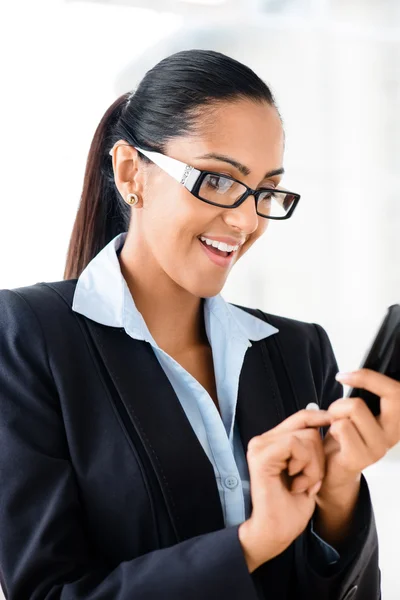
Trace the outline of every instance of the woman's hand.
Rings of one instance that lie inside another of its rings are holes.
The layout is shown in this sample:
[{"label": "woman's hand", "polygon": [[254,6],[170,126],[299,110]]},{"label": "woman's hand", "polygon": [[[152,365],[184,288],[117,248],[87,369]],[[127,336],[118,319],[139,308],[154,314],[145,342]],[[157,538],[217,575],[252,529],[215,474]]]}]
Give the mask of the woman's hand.
[{"label": "woman's hand", "polygon": [[326,475],[319,495],[328,490],[332,493],[335,489],[351,485],[354,481],[358,480],[362,470],[381,459],[389,449],[400,441],[400,382],[371,370],[362,369],[350,374],[338,374],[337,379],[356,388],[368,390],[380,397],[381,411],[379,416],[375,417],[361,398],[342,398],[334,402],[329,406],[328,413],[332,416],[333,422],[324,440],[324,447],[327,461],[326,468]]},{"label": "woman's hand", "polygon": [[359,494],[361,475],[362,470],[381,459],[387,451],[400,441],[400,382],[371,370],[362,369],[353,373],[336,375],[338,380],[355,388],[366,389],[380,397],[381,412],[379,416],[375,417],[361,398],[342,398],[332,403],[327,411],[332,417],[333,421],[324,439],[324,448],[326,459],[326,474],[317,498],[317,509],[314,528],[324,540],[338,548],[350,533],[353,515]]},{"label": "woman's hand", "polygon": [[331,418],[327,411],[314,411],[302,410],[288,418],[273,429],[250,440],[247,451],[253,509],[251,517],[240,526],[239,535],[250,572],[263,563],[284,551],[305,528],[315,509],[315,495],[318,491],[325,472],[325,460],[322,442],[318,428],[331,424]]}]

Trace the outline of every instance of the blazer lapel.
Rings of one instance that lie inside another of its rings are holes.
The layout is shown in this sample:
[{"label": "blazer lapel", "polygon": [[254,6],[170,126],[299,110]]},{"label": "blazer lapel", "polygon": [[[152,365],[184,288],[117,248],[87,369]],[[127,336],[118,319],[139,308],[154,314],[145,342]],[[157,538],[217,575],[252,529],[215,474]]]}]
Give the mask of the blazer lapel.
[{"label": "blazer lapel", "polygon": [[[237,416],[243,446],[246,453],[248,443],[253,436],[260,435],[276,426],[286,418],[298,410],[298,401],[295,387],[291,378],[284,356],[290,354],[291,349],[290,344],[286,344],[283,352],[282,346],[284,338],[280,330],[278,333],[253,343],[246,355],[239,384]],[[261,310],[235,305],[245,311],[266,321],[279,329],[279,323],[275,323],[273,315],[268,315],[268,321]]]},{"label": "blazer lapel", "polygon": [[[236,416],[243,446],[246,454],[249,441],[253,437],[264,433],[275,427],[289,415],[296,411],[294,390],[287,376],[286,368],[283,362],[282,357],[274,336],[271,336],[258,342],[254,342],[251,348],[247,351],[239,383],[238,398]],[[252,503],[250,498],[250,510],[252,510]]]},{"label": "blazer lapel", "polygon": [[246,354],[239,382],[238,398],[236,416],[243,446],[245,452],[247,452],[247,446],[251,438],[266,432],[280,423],[284,418],[281,394],[275,377],[270,355],[266,346],[267,339],[257,342],[253,342]]},{"label": "blazer lapel", "polygon": [[169,380],[157,359],[149,343],[131,338],[123,329],[103,326],[93,321],[84,319],[106,368],[145,449],[158,479],[178,541],[182,541],[201,534],[220,529],[224,527],[223,515],[213,467],[192,428]]}]

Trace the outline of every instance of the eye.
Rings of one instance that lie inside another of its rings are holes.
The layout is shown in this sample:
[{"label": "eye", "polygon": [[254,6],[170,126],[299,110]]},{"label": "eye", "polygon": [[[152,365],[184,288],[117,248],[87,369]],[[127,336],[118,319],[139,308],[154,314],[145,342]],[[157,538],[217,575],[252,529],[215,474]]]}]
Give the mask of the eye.
[{"label": "eye", "polygon": [[220,186],[221,178],[220,176],[214,175],[209,175],[207,178],[207,185],[212,188],[216,190],[218,190]]},{"label": "eye", "polygon": [[234,183],[231,179],[221,175],[214,174],[208,173],[203,183],[207,186],[207,188],[219,194],[224,194],[230,191]]},{"label": "eye", "polygon": [[266,201],[270,200],[276,196],[276,195],[273,190],[267,190],[263,189],[262,193],[260,195],[260,199],[264,200],[262,201],[268,200]]}]

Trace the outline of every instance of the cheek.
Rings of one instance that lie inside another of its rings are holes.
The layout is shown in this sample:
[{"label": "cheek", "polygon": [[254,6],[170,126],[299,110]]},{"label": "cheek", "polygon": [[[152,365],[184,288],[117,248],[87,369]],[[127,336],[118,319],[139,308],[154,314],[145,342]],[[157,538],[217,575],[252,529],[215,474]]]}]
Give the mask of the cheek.
[{"label": "cheek", "polygon": [[190,243],[197,234],[202,221],[201,215],[201,211],[195,202],[191,202],[190,198],[187,198],[187,192],[180,186],[177,190],[174,186],[160,190],[154,190],[146,211],[146,236],[149,241],[151,240],[151,247],[157,249],[157,253],[165,251],[168,254],[175,253],[176,250],[184,251],[184,245]]},{"label": "cheek", "polygon": [[199,200],[190,194],[186,189],[179,185],[175,186],[170,186],[163,190],[157,189],[153,196],[154,200],[151,207],[154,221],[165,223],[175,239],[181,239],[185,238],[189,240],[203,232],[205,227],[216,218],[217,212],[215,208]]}]

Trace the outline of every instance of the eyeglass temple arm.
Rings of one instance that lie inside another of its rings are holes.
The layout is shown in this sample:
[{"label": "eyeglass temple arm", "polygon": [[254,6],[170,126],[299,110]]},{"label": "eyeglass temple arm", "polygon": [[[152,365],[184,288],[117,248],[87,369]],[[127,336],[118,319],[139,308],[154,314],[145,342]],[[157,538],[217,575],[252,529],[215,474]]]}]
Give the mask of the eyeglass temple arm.
[{"label": "eyeglass temple arm", "polygon": [[144,150],[138,147],[134,147],[140,152],[146,156],[176,180],[184,185],[190,191],[192,190],[201,172],[193,167],[181,161],[157,152]]}]

